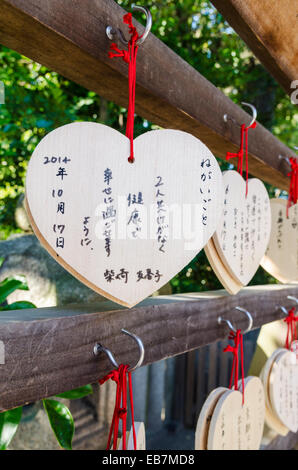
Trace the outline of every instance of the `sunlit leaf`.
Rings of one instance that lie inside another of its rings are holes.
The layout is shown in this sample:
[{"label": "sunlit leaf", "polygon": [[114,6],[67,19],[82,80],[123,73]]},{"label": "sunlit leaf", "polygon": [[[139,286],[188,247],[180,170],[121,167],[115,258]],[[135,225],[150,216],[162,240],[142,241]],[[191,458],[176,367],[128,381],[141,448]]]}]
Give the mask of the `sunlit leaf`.
[{"label": "sunlit leaf", "polygon": [[93,393],[93,390],[91,385],[86,385],[70,391],[64,392],[58,395],[55,395],[58,397],[68,399],[77,399],[82,398]]},{"label": "sunlit leaf", "polygon": [[24,277],[22,276],[16,276],[18,277],[13,277],[7,278],[1,282],[0,283],[0,304],[4,302],[6,300],[7,296],[14,292],[15,290],[19,289],[24,290],[28,290],[28,286],[26,281]]},{"label": "sunlit leaf", "polygon": [[73,418],[68,408],[62,403],[58,401],[50,399],[44,399],[43,402],[44,408],[48,416],[50,424],[60,446],[67,450],[72,450],[72,441],[74,433],[74,423]]},{"label": "sunlit leaf", "polygon": [[21,419],[22,413],[22,406],[17,408],[0,413],[0,450],[4,450],[7,448],[16,432]]}]

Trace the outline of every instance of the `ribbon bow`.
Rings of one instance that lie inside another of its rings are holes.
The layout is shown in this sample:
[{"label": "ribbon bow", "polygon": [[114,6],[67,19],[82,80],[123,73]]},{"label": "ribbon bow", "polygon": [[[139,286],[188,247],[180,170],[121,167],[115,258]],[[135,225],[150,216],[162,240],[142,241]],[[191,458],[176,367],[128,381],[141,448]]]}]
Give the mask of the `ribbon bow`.
[{"label": "ribbon bow", "polygon": [[126,135],[130,141],[130,155],[128,159],[130,163],[134,163],[134,149],[133,145],[134,129],[135,101],[136,72],[136,60],[138,47],[136,43],[141,36],[139,36],[136,29],[132,23],[132,13],[128,13],[123,16],[123,22],[129,26],[129,33],[131,37],[128,43],[128,50],[120,50],[115,43],[111,43],[111,49],[108,54],[110,58],[123,58],[124,61],[129,64],[128,73],[129,97],[129,102],[128,106],[126,130]]},{"label": "ribbon bow", "polygon": [[107,444],[107,450],[110,450],[112,438],[113,436],[113,450],[117,450],[117,443],[119,427],[119,420],[122,419],[122,430],[123,450],[126,450],[126,433],[127,411],[127,379],[128,377],[129,389],[133,434],[134,448],[136,451],[136,436],[134,422],[133,396],[132,389],[131,373],[128,370],[129,366],[121,364],[118,369],[112,371],[99,381],[100,385],[111,379],[117,383],[116,397],[114,411]]},{"label": "ribbon bow", "polygon": [[292,342],[297,340],[297,335],[296,322],[298,322],[298,316],[295,316],[295,308],[293,307],[288,311],[288,315],[284,320],[287,324],[287,335],[285,344],[285,348],[291,350],[291,348]]},{"label": "ribbon bow", "polygon": [[233,382],[234,377],[234,390],[238,390],[239,353],[239,345],[240,347],[241,373],[242,375],[242,402],[244,405],[244,378],[243,341],[243,336],[240,329],[238,329],[235,334],[233,331],[230,332],[229,339],[234,341],[234,346],[229,345],[222,351],[227,352],[233,352],[233,360],[230,380],[229,387],[231,390]]},{"label": "ribbon bow", "polygon": [[250,128],[254,129],[257,125],[256,121],[253,124],[247,127],[243,123],[241,126],[240,148],[237,153],[229,152],[227,152],[226,156],[226,160],[229,160],[233,158],[238,158],[238,163],[237,168],[238,174],[239,172],[242,177],[243,173],[243,168],[244,146],[244,142],[245,140],[245,145],[246,167],[246,197],[248,193],[248,131]]},{"label": "ribbon bow", "polygon": [[297,203],[298,197],[298,162],[296,158],[290,157],[291,172],[287,174],[290,176],[290,185],[288,198],[287,211],[287,218],[288,216],[288,211],[291,206]]}]

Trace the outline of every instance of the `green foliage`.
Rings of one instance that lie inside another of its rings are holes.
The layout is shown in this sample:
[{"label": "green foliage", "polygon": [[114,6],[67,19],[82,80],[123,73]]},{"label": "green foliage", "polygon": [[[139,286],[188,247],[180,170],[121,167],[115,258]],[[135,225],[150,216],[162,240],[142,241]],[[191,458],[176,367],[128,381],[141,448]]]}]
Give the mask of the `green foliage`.
[{"label": "green foliage", "polygon": [[88,395],[93,393],[93,390],[91,385],[86,385],[70,391],[64,392],[55,396],[67,399],[77,399],[82,398]]},{"label": "green foliage", "polygon": [[67,450],[72,450],[72,441],[74,433],[74,423],[73,418],[68,408],[62,403],[58,401],[50,399],[43,399],[43,405],[45,410],[48,416],[50,424],[60,446]]},{"label": "green foliage", "polygon": [[0,450],[4,450],[7,448],[16,432],[22,415],[22,407],[20,407],[0,413]]},{"label": "green foliage", "polygon": [[20,276],[16,277],[17,276],[13,277],[7,278],[0,282],[0,304],[2,304],[11,293],[18,289],[23,290],[28,290],[28,286],[26,281],[24,277]]},{"label": "green foliage", "polygon": [[[43,404],[48,416],[53,431],[61,447],[67,449],[71,449],[71,444],[74,432],[74,424],[72,416],[68,408],[62,403],[58,401],[49,399],[44,399]],[[28,290],[28,286],[26,280],[23,276],[14,276],[16,277],[7,278],[0,283],[0,310],[5,311],[18,309],[37,308],[33,303],[26,301],[19,301],[6,305],[6,297],[18,289]],[[11,441],[17,429],[21,419],[22,413],[22,406],[15,409],[0,413],[0,450],[5,450]],[[60,394],[56,397],[71,399],[76,399],[81,398],[93,393],[92,385],[86,385]],[[0,267],[3,262],[3,258],[0,258]]]}]

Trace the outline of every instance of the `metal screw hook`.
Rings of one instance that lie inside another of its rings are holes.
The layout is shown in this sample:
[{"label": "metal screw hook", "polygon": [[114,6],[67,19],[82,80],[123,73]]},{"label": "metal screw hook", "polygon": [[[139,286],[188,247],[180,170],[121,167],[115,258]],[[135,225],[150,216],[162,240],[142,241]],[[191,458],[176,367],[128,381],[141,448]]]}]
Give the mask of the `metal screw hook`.
[{"label": "metal screw hook", "polygon": [[[146,26],[144,32],[140,38],[135,42],[138,46],[142,44],[143,44],[150,32],[152,25],[152,17],[150,12],[149,9],[144,7],[133,4],[132,6],[132,10],[140,11],[146,14]],[[128,42],[125,38],[121,30],[117,28],[118,29],[116,29],[111,26],[107,26],[106,29],[106,33],[108,37],[110,40],[114,40],[116,36],[120,41],[123,44],[127,46]]]},{"label": "metal screw hook", "polygon": [[248,127],[252,126],[255,122],[257,118],[257,111],[254,105],[244,102],[241,102],[242,105],[245,106],[249,107],[252,111],[253,112],[253,116],[251,117],[253,117]]},{"label": "metal screw hook", "polygon": [[291,300],[293,300],[297,305],[298,303],[298,299],[295,297],[290,295],[286,297]]},{"label": "metal screw hook", "polygon": [[[277,308],[282,310],[285,315],[288,315],[288,310],[283,306],[278,306]],[[298,299],[296,297],[292,296],[291,297],[290,295],[286,297],[290,300],[293,300],[297,305],[298,303]]]},{"label": "metal screw hook", "polygon": [[[257,118],[257,111],[255,107],[251,104],[245,102],[241,102],[241,103],[243,106],[247,106],[252,110],[253,114],[252,119],[248,127],[252,126],[255,122]],[[227,122],[229,119],[236,124],[238,124],[234,119],[229,117],[228,114],[225,113],[223,116],[224,121]]]},{"label": "metal screw hook", "polygon": [[[128,369],[128,372],[131,372],[138,368],[142,365],[144,358],[145,349],[142,341],[138,336],[124,329],[120,330],[125,334],[133,338],[136,342],[139,348],[139,359],[136,364]],[[108,348],[106,348],[99,343],[96,343],[96,344],[93,349],[94,355],[98,355],[100,352],[104,352],[108,357],[110,361],[113,365],[116,368],[120,367],[119,366],[112,353]]]},{"label": "metal screw hook", "polygon": [[[248,318],[249,322],[247,329],[242,333],[245,334],[249,332],[252,328],[253,324],[253,319],[250,313],[245,309],[237,306],[237,307],[234,308],[245,313]],[[230,329],[231,330],[236,333],[237,330],[236,329],[229,320],[225,319],[221,317],[218,317],[218,324],[220,324],[224,322],[227,324]]]}]

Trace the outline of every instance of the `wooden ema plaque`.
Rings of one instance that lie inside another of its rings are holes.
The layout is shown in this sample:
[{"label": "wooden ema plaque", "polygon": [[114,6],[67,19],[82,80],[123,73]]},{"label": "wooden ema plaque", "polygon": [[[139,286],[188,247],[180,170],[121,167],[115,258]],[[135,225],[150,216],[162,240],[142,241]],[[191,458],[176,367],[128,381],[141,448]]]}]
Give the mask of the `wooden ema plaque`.
[{"label": "wooden ema plaque", "polygon": [[270,240],[264,257],[261,262],[262,267],[271,275],[283,283],[298,283],[298,204],[289,208],[287,219],[287,200],[279,198],[270,200],[272,222]]},{"label": "wooden ema plaque", "polygon": [[280,355],[284,354],[287,350],[281,348],[277,348],[274,352],[268,359],[265,364],[260,374],[260,378],[262,382],[264,387],[265,397],[265,422],[267,426],[278,434],[284,436],[288,435],[289,428],[285,426],[275,414],[271,403],[269,391],[269,379],[273,364],[276,358]]},{"label": "wooden ema plaque", "polygon": [[37,146],[28,165],[26,184],[26,194],[28,214],[35,232],[43,245],[56,260],[82,282],[106,297],[125,306],[132,307],[167,283],[178,272],[202,249],[214,232],[222,211],[222,175],[217,161],[206,146],[190,134],[174,130],[157,130],[148,132],[135,139],[134,145],[135,163],[128,163],[130,139],[115,130],[102,124],[83,122],[65,125],[49,133]]},{"label": "wooden ema plaque", "polygon": [[263,431],[265,411],[265,402],[263,384],[259,378],[250,376],[245,379],[245,399],[243,405],[242,385],[239,380],[239,391],[231,390],[226,388],[220,387],[212,391],[203,406],[197,423],[195,445],[195,450],[256,450],[260,447]]},{"label": "wooden ema plaque", "polygon": [[269,199],[267,191],[263,183],[259,180],[254,178],[248,181],[248,193],[246,198],[245,194],[246,188],[246,182],[237,171],[228,171],[223,174],[224,196],[224,203],[223,214],[219,225],[213,236],[215,246],[224,263],[233,277],[243,286],[247,285],[255,273],[266,250],[269,241],[271,225],[271,217]]},{"label": "wooden ema plaque", "polygon": [[214,244],[213,238],[211,238],[205,246],[204,250],[208,260],[212,268],[218,279],[226,290],[232,295],[236,295],[243,286],[238,282],[232,276],[223,262]]},{"label": "wooden ema plaque", "polygon": [[[143,422],[135,422],[136,444],[137,449],[135,450],[146,450],[146,442],[145,427]],[[127,450],[134,450],[134,446],[133,433],[132,426],[130,430],[130,431],[126,433]],[[122,436],[119,440],[118,447],[117,445],[117,450],[123,450],[123,443]]]},{"label": "wooden ema plaque", "polygon": [[273,363],[269,377],[269,395],[273,410],[275,414],[283,424],[285,426],[293,432],[297,433],[298,427],[298,365],[296,362],[296,354],[290,351],[286,351],[276,357]]},{"label": "wooden ema plaque", "polygon": [[210,393],[204,403],[199,416],[197,423],[195,435],[195,450],[207,450],[208,437],[210,422],[216,405],[219,399],[227,390],[225,387],[218,387]]}]

